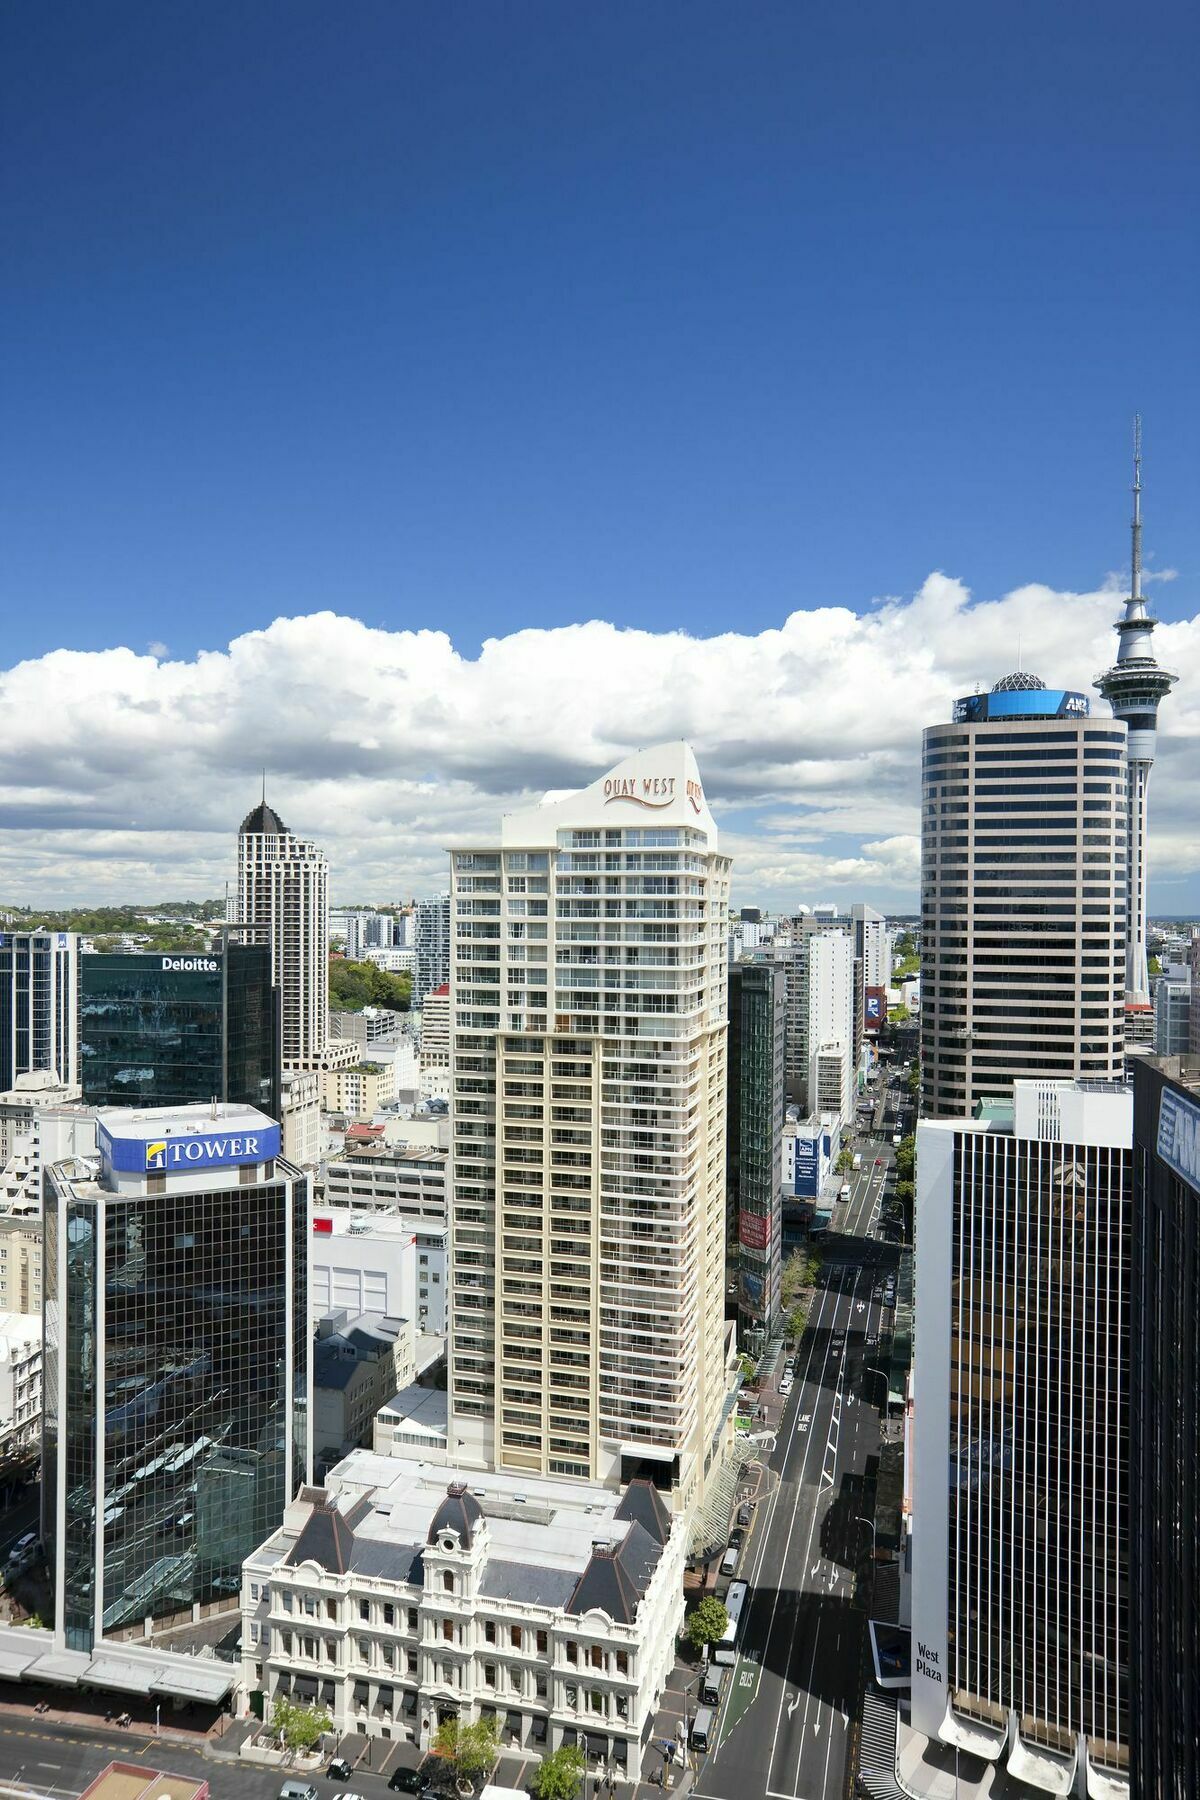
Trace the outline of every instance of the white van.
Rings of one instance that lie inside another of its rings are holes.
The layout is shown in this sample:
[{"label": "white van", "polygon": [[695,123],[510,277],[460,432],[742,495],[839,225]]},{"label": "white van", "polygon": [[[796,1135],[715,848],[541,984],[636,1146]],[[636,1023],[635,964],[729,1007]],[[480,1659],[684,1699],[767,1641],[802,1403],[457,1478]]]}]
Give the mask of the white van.
[{"label": "white van", "polygon": [[737,1546],[730,1546],[724,1554],[721,1564],[721,1573],[725,1575],[731,1575],[735,1572],[741,1552]]},{"label": "white van", "polygon": [[709,1748],[714,1725],[714,1712],[711,1707],[701,1706],[697,1710],[691,1729],[690,1740],[692,1748],[705,1753]]}]

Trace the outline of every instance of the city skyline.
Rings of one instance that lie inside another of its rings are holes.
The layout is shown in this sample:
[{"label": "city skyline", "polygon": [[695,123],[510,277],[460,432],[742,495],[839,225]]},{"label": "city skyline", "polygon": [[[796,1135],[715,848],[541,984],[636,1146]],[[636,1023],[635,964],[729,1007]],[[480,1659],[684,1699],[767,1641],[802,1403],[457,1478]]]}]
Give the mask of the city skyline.
[{"label": "city skyline", "polygon": [[[228,834],[266,775],[272,802],[329,856],[337,898],[375,891],[432,894],[445,888],[445,844],[534,799],[545,785],[582,784],[651,737],[688,736],[707,768],[711,800],[735,859],[734,902],[787,911],[802,900],[868,898],[894,912],[917,910],[920,728],[959,695],[1022,665],[1086,692],[1114,656],[1113,622],[1129,583],[1117,569],[1093,592],[1061,594],[1032,583],[998,599],[975,597],[954,577],[932,574],[916,595],[857,614],[839,607],[794,614],[775,631],[707,638],[590,624],[497,637],[472,661],[444,633],[387,633],[329,614],[283,621],[191,662],[163,662],[123,650],[55,655],[0,674],[0,691],[17,726],[0,752],[0,841],[10,873],[9,904],[99,903],[140,893],[218,892],[233,873]],[[1200,913],[1200,862],[1188,773],[1200,727],[1200,617],[1158,626],[1160,659],[1181,677],[1164,720],[1155,775],[1149,909],[1152,915]],[[1124,537],[1124,495],[1113,498],[1113,539]],[[61,705],[44,706],[50,684]]]}]

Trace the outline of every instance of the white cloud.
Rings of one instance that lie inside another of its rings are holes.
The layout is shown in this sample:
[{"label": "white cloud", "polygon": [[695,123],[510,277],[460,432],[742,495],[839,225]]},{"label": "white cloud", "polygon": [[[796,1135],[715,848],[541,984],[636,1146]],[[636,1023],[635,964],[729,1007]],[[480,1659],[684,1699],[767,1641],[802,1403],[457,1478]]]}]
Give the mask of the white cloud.
[{"label": "white cloud", "polygon": [[[58,650],[0,675],[6,729],[0,749],[0,822],[8,874],[1,900],[40,902],[217,893],[232,871],[236,825],[255,800],[265,765],[269,798],[290,825],[327,848],[338,898],[398,897],[444,885],[446,845],[494,837],[500,812],[547,788],[581,784],[639,745],[683,735],[692,741],[735,862],[735,897],[776,907],[817,899],[862,897],[895,907],[914,904],[919,864],[918,771],[921,726],[948,717],[952,698],[990,683],[1022,661],[1053,684],[1085,689],[1114,655],[1113,592],[1062,593],[1031,583],[997,600],[974,602],[962,582],[935,572],[912,599],[885,598],[858,614],[840,606],[794,613],[774,630],[703,638],[616,628],[600,621],[489,639],[477,660],[462,657],[444,632],[379,630],[331,612],[283,619],[188,661],[169,661],[164,645],[90,653]],[[1200,869],[1191,774],[1200,725],[1200,618],[1160,627],[1157,648],[1182,680],[1166,703],[1152,795],[1153,865],[1165,905],[1197,907]]]}]

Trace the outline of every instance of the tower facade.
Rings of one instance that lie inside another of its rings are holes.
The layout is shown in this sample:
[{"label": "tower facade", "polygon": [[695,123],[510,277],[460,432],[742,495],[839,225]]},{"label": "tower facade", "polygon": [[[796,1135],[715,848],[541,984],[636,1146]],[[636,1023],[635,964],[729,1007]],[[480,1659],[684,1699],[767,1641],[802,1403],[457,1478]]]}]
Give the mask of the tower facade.
[{"label": "tower facade", "polygon": [[1117,1077],[1123,1074],[1126,874],[1126,730],[1121,720],[1091,719],[1088,699],[1020,672],[955,703],[952,723],[930,727],[923,733],[921,1109],[925,1117],[968,1116],[980,1098],[1008,1095],[1016,1077]]},{"label": "tower facade", "polygon": [[1017,1081],[1011,1123],[987,1117],[925,1122],[918,1127],[912,1534],[912,1723],[925,1736],[992,1763],[1004,1761],[1009,1775],[1051,1793],[1129,1793],[1129,1314],[1133,1206],[1132,1097],[1123,1082]]},{"label": "tower facade", "polygon": [[1095,685],[1127,728],[1128,812],[1126,850],[1128,888],[1125,995],[1127,1008],[1141,1012],[1150,1007],[1147,946],[1147,790],[1155,754],[1158,704],[1178,678],[1157,665],[1151,639],[1157,621],[1150,615],[1141,588],[1141,419],[1135,420],[1135,447],[1132,532],[1131,587],[1122,618],[1117,623],[1119,645],[1116,663],[1097,678]]},{"label": "tower facade", "polygon": [[451,897],[448,893],[417,901],[414,910],[414,932],[415,960],[412,999],[413,1008],[419,1010],[429,994],[448,983],[450,976],[450,939]]},{"label": "tower facade", "polygon": [[463,1464],[621,1483],[644,1473],[686,1506],[722,1455],[734,1345],[724,1323],[728,860],[717,852],[717,835],[690,747],[675,742],[637,753],[589,787],[503,819],[500,848],[458,849],[452,855],[452,902],[451,1439]]},{"label": "tower facade", "polygon": [[308,1469],[305,1427],[311,1348],[306,1300],[309,1179],[279,1157],[280,1127],[253,1107],[194,1107],[105,1110],[97,1122],[99,1161],[74,1159],[53,1164],[45,1179],[45,1330],[43,1535],[54,1572],[55,1632],[63,1648],[86,1652],[148,1618],[167,1616],[231,1591],[244,1557],[278,1524]]},{"label": "tower facade", "polygon": [[728,1119],[728,1197],[731,1237],[737,1246],[736,1269],[740,1337],[746,1345],[761,1348],[779,1316],[782,1254],[782,1135],[784,1102],[785,987],[782,971],[768,963],[736,963],[729,970]]},{"label": "tower facade", "polygon": [[0,932],[0,1092],[15,1088],[17,1075],[49,1070],[56,1072],[61,1083],[68,1087],[79,1082],[78,1014],[79,940],[76,933],[46,930]]},{"label": "tower facade", "polygon": [[280,994],[280,1051],[284,1072],[319,1068],[328,1030],[328,946],[329,930],[328,865],[323,853],[313,844],[295,837],[265,800],[243,820],[238,837],[238,917],[241,923],[260,927],[272,950],[272,979]]}]

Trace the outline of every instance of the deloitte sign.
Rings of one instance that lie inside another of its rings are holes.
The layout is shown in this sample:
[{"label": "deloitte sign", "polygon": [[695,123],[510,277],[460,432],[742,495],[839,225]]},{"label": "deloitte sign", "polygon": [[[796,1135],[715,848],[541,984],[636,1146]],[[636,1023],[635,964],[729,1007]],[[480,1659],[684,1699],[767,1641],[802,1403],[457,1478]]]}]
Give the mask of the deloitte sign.
[{"label": "deloitte sign", "polygon": [[198,956],[190,957],[178,957],[162,956],[161,961],[161,971],[217,973],[220,967],[219,963],[215,958]]},{"label": "deloitte sign", "polygon": [[280,1126],[261,1115],[243,1115],[242,1129],[208,1133],[192,1132],[136,1137],[114,1135],[101,1120],[97,1121],[99,1149],[103,1160],[116,1172],[162,1174],[198,1173],[205,1169],[263,1163],[280,1156]]}]

